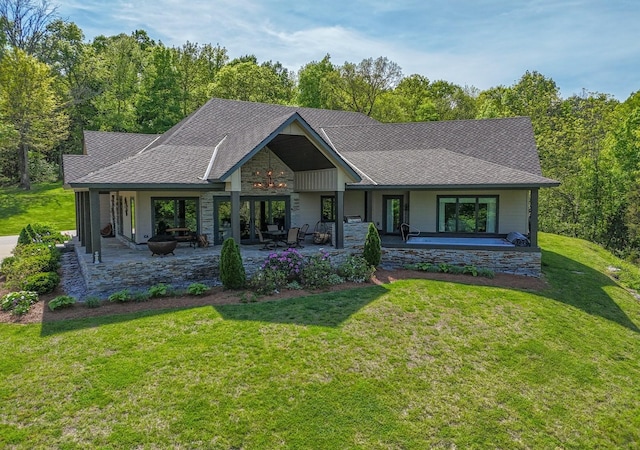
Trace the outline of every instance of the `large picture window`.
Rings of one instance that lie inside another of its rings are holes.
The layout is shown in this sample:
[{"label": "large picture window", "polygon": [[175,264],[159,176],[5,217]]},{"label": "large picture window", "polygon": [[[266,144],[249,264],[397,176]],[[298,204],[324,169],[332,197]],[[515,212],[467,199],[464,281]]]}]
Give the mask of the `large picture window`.
[{"label": "large picture window", "polygon": [[498,196],[438,196],[438,232],[465,233],[497,233],[498,227]]},{"label": "large picture window", "polygon": [[194,232],[198,230],[198,198],[155,198],[152,200],[153,206],[153,217],[154,221],[153,226],[154,234],[163,234],[167,228],[188,228]]}]

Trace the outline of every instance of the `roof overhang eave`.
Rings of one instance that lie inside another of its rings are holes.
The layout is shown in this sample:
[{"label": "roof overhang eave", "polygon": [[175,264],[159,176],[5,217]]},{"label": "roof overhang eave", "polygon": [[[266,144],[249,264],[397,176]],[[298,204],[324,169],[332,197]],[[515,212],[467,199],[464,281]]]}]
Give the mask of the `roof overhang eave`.
[{"label": "roof overhang eave", "polygon": [[204,190],[213,191],[225,189],[225,183],[219,182],[198,183],[194,184],[182,183],[118,183],[77,183],[71,182],[64,186],[75,190],[101,190],[120,191],[129,190],[133,191],[148,190]]},{"label": "roof overhang eave", "polygon": [[346,184],[346,190],[513,190],[545,188],[557,187],[561,184],[557,181],[552,183],[539,183],[507,184],[451,184],[429,185],[382,185],[360,184]]}]

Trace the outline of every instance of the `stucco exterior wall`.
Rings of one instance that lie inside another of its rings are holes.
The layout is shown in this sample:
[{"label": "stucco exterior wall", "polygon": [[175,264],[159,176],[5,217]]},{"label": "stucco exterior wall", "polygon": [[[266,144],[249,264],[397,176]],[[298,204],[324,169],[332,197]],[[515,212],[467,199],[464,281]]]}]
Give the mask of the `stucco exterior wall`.
[{"label": "stucco exterior wall", "polygon": [[498,191],[413,191],[410,195],[410,224],[422,232],[437,232],[437,198],[441,195],[494,195],[498,195],[498,233],[506,234],[512,231],[517,231],[523,234],[528,234],[528,213],[529,207],[527,190],[500,190]]}]

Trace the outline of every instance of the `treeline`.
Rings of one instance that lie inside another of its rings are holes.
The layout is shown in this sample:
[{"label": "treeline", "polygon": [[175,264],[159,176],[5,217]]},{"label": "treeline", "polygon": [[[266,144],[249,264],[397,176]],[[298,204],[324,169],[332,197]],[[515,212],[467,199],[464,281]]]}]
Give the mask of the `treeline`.
[{"label": "treeline", "polygon": [[511,86],[498,86],[484,91],[416,74],[405,76],[397,64],[385,57],[369,58],[357,63],[334,64],[329,54],[292,72],[276,61],[258,61],[253,54],[231,58],[224,46],[186,42],[178,47],[167,47],[141,30],[114,36],[99,36],[88,43],[77,25],[61,20],[47,0],[0,0],[0,185],[19,184],[27,190],[32,181],[47,181],[59,178],[61,154],[82,152],[82,129],[161,134],[213,97],[362,112],[384,122],[424,121],[529,116],[532,120],[544,174],[563,183],[559,188],[542,190],[540,201],[540,229],[588,239],[634,259],[640,247],[640,91],[621,102],[604,93],[583,92],[563,99],[554,81],[535,71],[527,72]]}]

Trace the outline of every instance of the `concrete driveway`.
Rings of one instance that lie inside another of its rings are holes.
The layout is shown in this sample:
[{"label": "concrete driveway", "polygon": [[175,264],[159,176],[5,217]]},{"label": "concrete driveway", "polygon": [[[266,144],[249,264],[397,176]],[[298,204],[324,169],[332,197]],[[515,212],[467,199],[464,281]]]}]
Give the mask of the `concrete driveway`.
[{"label": "concrete driveway", "polygon": [[16,245],[17,244],[18,236],[0,236],[0,262],[6,257],[11,256],[11,252]]}]

